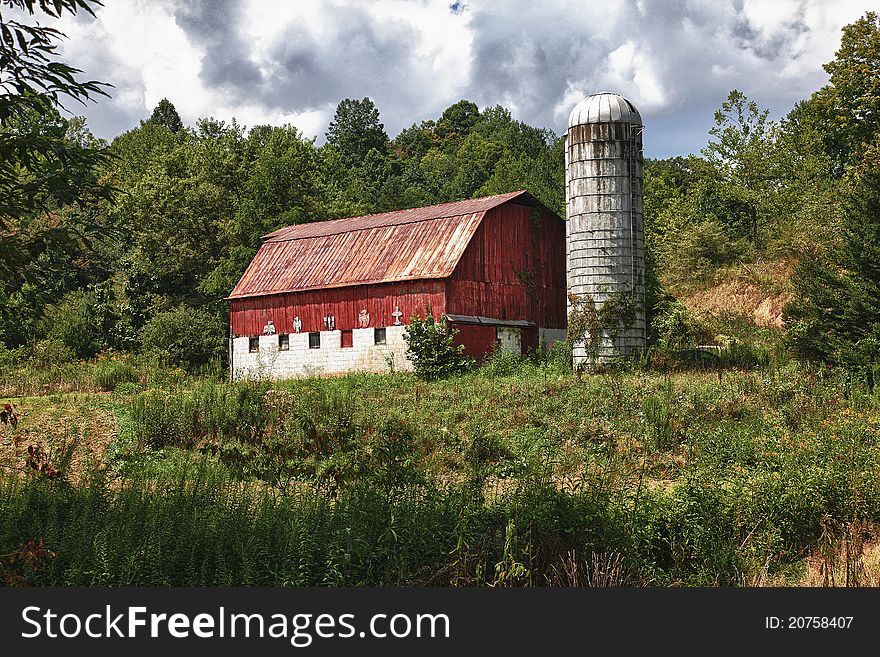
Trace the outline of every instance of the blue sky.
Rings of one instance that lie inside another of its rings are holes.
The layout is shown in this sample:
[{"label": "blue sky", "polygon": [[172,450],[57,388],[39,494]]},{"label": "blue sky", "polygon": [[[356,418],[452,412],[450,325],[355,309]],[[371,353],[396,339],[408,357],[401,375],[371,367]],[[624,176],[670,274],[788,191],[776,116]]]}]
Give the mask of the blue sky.
[{"label": "blue sky", "polygon": [[843,28],[877,5],[849,0],[620,0],[607,2],[491,0],[375,0],[368,3],[355,0],[266,1],[262,0],[107,0],[95,18],[82,15],[63,19],[57,26],[69,35],[60,49],[65,60],[83,70],[86,77],[113,83],[112,98],[72,110],[87,117],[91,130],[107,139],[139,124],[162,97],[170,98],[187,124],[208,116],[251,125],[291,123],[320,143],[339,100],[371,96],[391,137],[413,123],[436,117],[448,106],[465,97],[484,107],[502,103],[520,120],[563,133],[570,109],[586,94],[608,90],[627,96],[639,107],[645,121],[645,155],[651,158],[696,153],[706,144],[714,113],[731,89],[738,88],[777,118],[828,81],[821,65],[833,58]]}]

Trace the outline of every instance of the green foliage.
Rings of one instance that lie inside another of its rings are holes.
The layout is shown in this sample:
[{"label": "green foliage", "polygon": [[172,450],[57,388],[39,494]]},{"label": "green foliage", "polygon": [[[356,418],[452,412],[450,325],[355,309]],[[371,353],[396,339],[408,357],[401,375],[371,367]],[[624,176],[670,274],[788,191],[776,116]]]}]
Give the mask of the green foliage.
[{"label": "green foliage", "polygon": [[825,261],[815,258],[800,262],[792,280],[797,295],[786,308],[785,315],[789,330],[789,340],[796,353],[801,357],[870,372],[880,363],[880,270],[877,265],[880,260],[880,169],[871,169],[865,172],[846,208],[846,219],[843,243]]},{"label": "green foliage", "polygon": [[665,306],[662,313],[656,318],[655,327],[657,335],[657,343],[662,347],[668,350],[674,350],[687,348],[711,342],[713,337],[710,330],[701,319],[688,310],[682,302],[674,302]]},{"label": "green foliage", "polygon": [[95,312],[95,300],[93,295],[83,291],[75,291],[69,293],[58,305],[50,309],[47,315],[47,334],[62,343],[68,348],[79,358],[90,358],[99,352],[105,344],[101,329],[101,324]]},{"label": "green foliage", "polygon": [[750,252],[749,246],[743,239],[732,239],[716,220],[707,221],[674,231],[667,235],[664,243],[659,250],[659,255],[664,271],[664,276],[669,285],[677,289],[688,289],[712,281],[714,275],[720,267],[740,262],[746,258]]},{"label": "green foliage", "polygon": [[[0,474],[0,553],[9,553],[37,536],[58,556],[27,573],[31,585],[385,585],[514,586],[575,585],[732,586],[798,583],[805,557],[844,541],[850,526],[869,527],[880,519],[878,394],[835,368],[817,371],[792,363],[723,373],[656,374],[634,370],[582,377],[524,364],[518,372],[499,378],[483,373],[427,384],[416,377],[358,375],[277,383],[225,383],[171,377],[127,398],[75,395],[21,401],[21,423],[61,412],[100,408],[116,412],[120,437],[108,449],[107,466],[65,481]],[[157,375],[138,365],[142,379]]]},{"label": "green foliage", "polygon": [[30,358],[30,362],[35,366],[39,368],[45,368],[56,367],[60,365],[73,362],[77,356],[76,352],[68,345],[58,338],[48,338],[34,343],[31,349]]},{"label": "green foliage", "polygon": [[502,347],[500,342],[496,342],[492,351],[480,366],[481,373],[491,376],[509,376],[518,374],[523,368],[528,361],[527,357]]},{"label": "green foliage", "polygon": [[154,109],[149,120],[152,123],[166,127],[174,134],[183,128],[183,124],[180,117],[172,103],[166,98],[162,98]]},{"label": "green foliage", "polygon": [[163,363],[189,368],[206,364],[213,359],[222,357],[226,349],[224,324],[213,315],[201,310],[181,305],[174,309],[157,314],[146,323],[139,333],[139,339],[142,351],[156,354]]},{"label": "green foliage", "polygon": [[441,139],[446,139],[466,136],[472,130],[479,121],[480,113],[476,103],[463,99],[444,110],[437,123],[437,132]]},{"label": "green foliage", "polygon": [[0,370],[5,371],[10,370],[24,361],[26,357],[26,353],[25,349],[21,347],[15,348],[8,348],[0,341]]},{"label": "green foliage", "polygon": [[826,135],[825,139],[829,152],[837,162],[838,171],[842,171],[845,166],[854,164],[865,145],[871,143],[880,132],[880,13],[869,11],[859,19],[843,28],[840,47],[835,54],[835,59],[822,66],[830,76],[829,84],[814,95],[813,101],[824,125]]},{"label": "green foliage", "polygon": [[402,336],[407,345],[406,355],[413,364],[415,373],[421,378],[429,381],[445,378],[463,373],[472,367],[473,360],[464,355],[464,346],[455,344],[454,339],[455,331],[448,328],[444,322],[436,322],[429,311],[425,318],[412,317]]},{"label": "green foliage", "polygon": [[93,369],[93,376],[96,387],[101,390],[106,391],[116,391],[122,385],[128,383],[137,383],[139,379],[135,366],[131,363],[126,361],[114,359],[106,359],[98,362]]},{"label": "green foliage", "polygon": [[596,367],[604,349],[613,346],[621,330],[632,325],[635,319],[638,308],[636,297],[630,291],[619,291],[603,295],[604,299],[599,303],[589,294],[580,295],[573,293],[568,293],[569,307],[567,337],[571,345],[583,346],[591,367]]},{"label": "green foliage", "polygon": [[379,112],[370,98],[366,97],[360,100],[345,99],[338,104],[334,116],[329,125],[326,135],[327,143],[338,152],[345,166],[355,166],[364,160],[372,148],[381,154],[387,151],[389,141],[383,125],[379,120]]},{"label": "green foliage", "polygon": [[26,283],[17,288],[0,283],[0,343],[9,347],[22,346],[43,334],[40,320],[43,313],[41,293],[39,289],[31,283]]},{"label": "green foliage", "polygon": [[[84,204],[112,198],[112,188],[96,180],[95,169],[109,161],[102,149],[67,140],[68,123],[57,111],[65,97],[84,103],[95,95],[107,95],[103,83],[78,80],[79,70],[57,60],[56,42],[64,37],[62,32],[38,23],[29,24],[0,16],[0,55],[5,73],[0,84],[0,281],[20,282],[27,279],[27,264],[47,245],[76,243],[81,235],[56,217],[47,221],[34,221],[35,216],[53,211],[63,204]],[[43,13],[56,18],[68,13],[74,15],[81,10],[93,15],[93,7],[101,4],[95,0],[60,0],[50,3],[27,0],[12,0],[8,4],[12,10],[30,14]]]}]

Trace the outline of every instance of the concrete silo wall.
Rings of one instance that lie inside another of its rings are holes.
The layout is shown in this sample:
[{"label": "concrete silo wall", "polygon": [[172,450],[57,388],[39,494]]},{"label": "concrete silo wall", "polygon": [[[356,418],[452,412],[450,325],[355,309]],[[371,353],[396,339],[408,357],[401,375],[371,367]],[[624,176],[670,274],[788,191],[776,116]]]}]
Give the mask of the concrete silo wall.
[{"label": "concrete silo wall", "polygon": [[[619,355],[626,355],[646,344],[644,300],[644,243],[642,125],[618,121],[579,124],[569,127],[566,146],[567,268],[569,292],[582,296],[589,295],[599,308],[612,295],[630,295],[636,309],[634,321],[603,333],[598,350],[598,361],[606,362]],[[582,342],[574,347],[575,365],[590,363],[592,355]]]}]

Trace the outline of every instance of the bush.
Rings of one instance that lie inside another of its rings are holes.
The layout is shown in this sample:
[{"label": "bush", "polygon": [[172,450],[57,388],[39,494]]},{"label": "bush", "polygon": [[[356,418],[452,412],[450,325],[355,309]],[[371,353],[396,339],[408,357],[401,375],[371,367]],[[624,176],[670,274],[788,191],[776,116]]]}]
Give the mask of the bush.
[{"label": "bush", "polygon": [[38,367],[49,367],[69,363],[76,359],[76,355],[72,349],[61,340],[54,338],[47,338],[34,344],[31,350],[31,363]]},{"label": "bush", "polygon": [[559,340],[554,342],[548,347],[542,342],[532,357],[533,362],[542,369],[543,373],[551,372],[556,374],[563,375],[570,373],[573,369],[572,352],[572,346],[570,341],[566,340]]},{"label": "bush", "polygon": [[514,353],[508,349],[502,347],[500,343],[496,342],[495,347],[492,352],[479,369],[490,376],[511,376],[520,373],[529,362],[527,358],[518,353]]},{"label": "bush", "polygon": [[403,337],[407,345],[406,355],[413,363],[416,375],[425,380],[436,380],[463,373],[474,365],[474,360],[463,354],[464,346],[454,344],[455,331],[448,329],[444,322],[436,323],[430,312],[424,320],[418,317],[411,318],[411,323],[404,332]]},{"label": "bush", "polygon": [[0,341],[0,370],[11,369],[16,366],[22,364],[25,359],[26,350],[21,347],[10,349]]},{"label": "bush", "polygon": [[121,383],[136,383],[138,380],[137,372],[134,366],[130,363],[124,361],[114,360],[105,360],[97,363],[94,368],[93,375],[95,386],[104,391],[115,391]]},{"label": "bush", "polygon": [[204,311],[180,305],[177,309],[159,313],[149,320],[141,330],[139,335],[142,351],[156,355],[164,364],[189,368],[209,363],[213,359],[221,358],[225,352],[225,332],[223,324],[218,318]]},{"label": "bush", "polygon": [[680,302],[676,301],[667,305],[659,312],[654,325],[657,333],[658,343],[662,348],[670,350],[683,349],[714,341],[712,333],[702,320],[689,310]]},{"label": "bush", "polygon": [[95,356],[104,346],[102,330],[96,318],[95,304],[92,296],[88,293],[81,291],[76,291],[67,294],[59,304],[48,309],[46,318],[48,337],[64,344],[79,358],[83,359]]},{"label": "bush", "polygon": [[743,239],[731,239],[721,224],[713,219],[706,222],[684,228],[670,236],[660,248],[660,261],[669,283],[675,286],[689,287],[696,283],[703,283],[709,281],[717,269],[746,257],[750,249],[748,242]]}]

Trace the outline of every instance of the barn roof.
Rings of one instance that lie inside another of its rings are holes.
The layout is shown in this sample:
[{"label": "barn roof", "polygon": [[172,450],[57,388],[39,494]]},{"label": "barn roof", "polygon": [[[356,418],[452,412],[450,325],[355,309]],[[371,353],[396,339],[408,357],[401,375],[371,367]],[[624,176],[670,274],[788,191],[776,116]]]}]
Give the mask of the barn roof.
[{"label": "barn roof", "polygon": [[544,207],[525,190],[510,193],[436,205],[357,217],[289,226],[264,236],[264,242],[228,298],[232,299],[300,291],[411,280],[445,278],[451,275],[487,211],[510,201],[537,207]]}]

